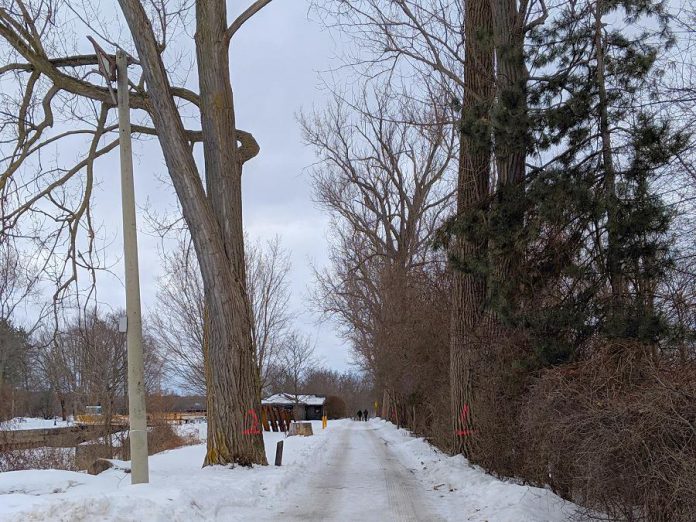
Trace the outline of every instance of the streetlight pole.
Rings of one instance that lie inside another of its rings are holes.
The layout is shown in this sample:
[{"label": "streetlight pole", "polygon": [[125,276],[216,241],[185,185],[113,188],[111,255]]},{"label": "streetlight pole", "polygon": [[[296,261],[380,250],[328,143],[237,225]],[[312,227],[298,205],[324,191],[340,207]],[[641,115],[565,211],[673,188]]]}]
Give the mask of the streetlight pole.
[{"label": "streetlight pole", "polygon": [[149,483],[147,432],[142,337],[142,327],[137,246],[137,235],[132,155],[128,74],[128,56],[123,50],[117,50],[116,56],[121,175],[124,251],[126,290],[126,318],[128,369],[128,381],[131,469],[131,484]]}]

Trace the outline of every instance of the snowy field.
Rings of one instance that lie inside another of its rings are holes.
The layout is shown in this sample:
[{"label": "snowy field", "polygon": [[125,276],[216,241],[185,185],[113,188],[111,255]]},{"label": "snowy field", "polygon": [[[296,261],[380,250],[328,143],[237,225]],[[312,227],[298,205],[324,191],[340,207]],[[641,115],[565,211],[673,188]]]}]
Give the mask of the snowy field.
[{"label": "snowy field", "polygon": [[59,418],[54,419],[32,418],[17,417],[7,421],[0,423],[0,430],[26,430],[33,429],[60,428],[75,425],[69,417],[67,422]]},{"label": "snowy field", "polygon": [[[161,453],[150,457],[150,484],[131,487],[126,462],[115,461],[116,467],[97,476],[57,470],[0,473],[0,521],[188,521],[357,520],[361,522],[395,520],[452,520],[500,522],[560,522],[569,520],[575,507],[546,490],[500,481],[468,465],[464,458],[443,455],[423,441],[383,421],[376,419],[366,423],[347,420],[330,421],[327,429],[322,431],[320,422],[313,422],[314,437],[286,437],[281,433],[264,433],[268,460],[273,463],[276,441],[285,439],[283,467],[228,468],[224,467],[201,468],[206,446],[199,444]],[[191,424],[180,429],[205,436],[205,424]]]}]

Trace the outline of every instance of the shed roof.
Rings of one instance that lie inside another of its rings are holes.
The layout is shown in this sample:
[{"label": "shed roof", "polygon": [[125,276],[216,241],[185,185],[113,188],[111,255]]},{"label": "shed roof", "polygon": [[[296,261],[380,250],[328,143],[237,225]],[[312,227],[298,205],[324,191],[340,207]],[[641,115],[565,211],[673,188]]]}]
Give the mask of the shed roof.
[{"label": "shed roof", "polygon": [[296,403],[303,404],[309,406],[322,406],[325,402],[326,398],[322,396],[310,395],[298,395],[296,401],[295,394],[283,393],[278,393],[262,400],[262,404],[269,405],[292,405]]}]

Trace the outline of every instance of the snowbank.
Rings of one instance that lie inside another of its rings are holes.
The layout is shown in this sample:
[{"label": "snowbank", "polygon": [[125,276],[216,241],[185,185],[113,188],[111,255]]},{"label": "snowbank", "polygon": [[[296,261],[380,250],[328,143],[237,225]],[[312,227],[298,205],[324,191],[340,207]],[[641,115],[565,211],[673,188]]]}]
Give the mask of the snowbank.
[{"label": "snowbank", "polygon": [[[336,421],[322,431],[320,422],[314,422],[314,437],[284,437],[283,433],[263,433],[268,461],[273,462],[277,440],[284,440],[283,467],[261,466],[251,468],[201,467],[205,453],[205,444],[180,448],[155,455],[150,458],[150,484],[130,486],[130,476],[122,469],[111,469],[97,476],[80,473],[54,470],[42,471],[35,470],[0,473],[0,521],[120,521],[141,520],[154,521],[255,520],[256,506],[277,500],[286,482],[311,464],[328,440],[327,434],[343,421]],[[194,425],[190,428],[204,433],[203,426]],[[127,464],[116,461],[118,465]]]},{"label": "snowbank", "polygon": [[449,456],[437,450],[423,439],[414,437],[406,430],[400,429],[384,420],[372,419],[371,423],[376,429],[377,434],[406,467],[410,469],[433,498],[442,516],[449,520],[501,522],[566,522],[571,519],[581,520],[577,506],[562,499],[549,490],[516,484],[512,481],[502,481],[488,474],[479,467],[471,466],[463,456]]}]

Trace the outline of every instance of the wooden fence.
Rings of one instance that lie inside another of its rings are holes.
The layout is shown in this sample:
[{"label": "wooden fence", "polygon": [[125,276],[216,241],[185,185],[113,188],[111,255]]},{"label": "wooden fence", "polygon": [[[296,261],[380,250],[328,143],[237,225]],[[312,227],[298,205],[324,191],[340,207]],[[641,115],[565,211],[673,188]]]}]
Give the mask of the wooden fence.
[{"label": "wooden fence", "polygon": [[289,431],[290,424],[293,420],[293,413],[289,410],[271,406],[263,405],[261,412],[261,421],[264,431],[285,432]]}]

